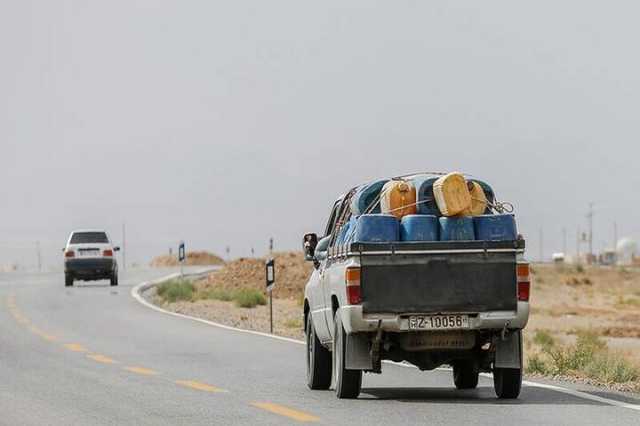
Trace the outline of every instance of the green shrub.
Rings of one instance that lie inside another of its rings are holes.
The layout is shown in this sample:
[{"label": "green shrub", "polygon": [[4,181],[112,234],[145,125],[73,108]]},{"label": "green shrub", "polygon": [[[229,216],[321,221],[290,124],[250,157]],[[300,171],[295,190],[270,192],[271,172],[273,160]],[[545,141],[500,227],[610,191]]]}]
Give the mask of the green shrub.
[{"label": "green shrub", "polygon": [[219,289],[215,288],[213,289],[205,289],[198,292],[197,298],[200,300],[210,300],[231,301],[234,299],[234,292],[224,289]]},{"label": "green shrub", "polygon": [[543,348],[552,347],[555,345],[555,340],[549,332],[545,330],[536,330],[533,340],[535,343],[543,347]]},{"label": "green shrub", "polygon": [[266,305],[266,299],[264,295],[261,291],[253,289],[246,289],[232,290],[220,288],[207,288],[205,289],[200,289],[195,296],[195,299],[200,300],[218,300],[227,302],[234,301],[237,306],[245,308],[252,308],[258,305]]},{"label": "green shrub", "polygon": [[539,355],[534,355],[529,358],[526,370],[528,373],[539,374],[548,374],[548,368],[545,362]]},{"label": "green shrub", "polygon": [[293,329],[298,328],[302,328],[303,326],[302,322],[304,321],[300,318],[296,318],[294,319],[290,319],[285,322],[285,327]]},{"label": "green shrub", "polygon": [[174,279],[160,284],[157,288],[157,293],[160,298],[166,302],[173,303],[177,301],[189,301],[193,300],[194,291],[194,287],[192,283],[188,281],[179,279]]},{"label": "green shrub", "polygon": [[587,330],[581,330],[577,332],[577,340],[576,345],[578,349],[585,351],[593,353],[607,349],[607,345],[605,341],[601,339],[598,335],[591,331]]},{"label": "green shrub", "polygon": [[542,353],[530,356],[527,366],[527,372],[543,374],[587,377],[603,384],[618,383],[629,383],[640,380],[640,368],[636,367],[621,355],[609,351],[606,342],[593,332],[589,330],[576,330],[577,337],[575,345],[562,346],[553,341],[552,337],[545,332],[537,332],[533,340],[542,347]]},{"label": "green shrub", "polygon": [[245,308],[252,308],[258,305],[266,305],[266,298],[262,292],[254,289],[241,289],[236,292],[234,299],[237,306]]},{"label": "green shrub", "polygon": [[609,353],[597,354],[585,367],[584,371],[587,376],[598,380],[605,383],[623,383],[635,381],[640,379],[640,373],[639,369],[630,364],[627,360],[616,354]]}]

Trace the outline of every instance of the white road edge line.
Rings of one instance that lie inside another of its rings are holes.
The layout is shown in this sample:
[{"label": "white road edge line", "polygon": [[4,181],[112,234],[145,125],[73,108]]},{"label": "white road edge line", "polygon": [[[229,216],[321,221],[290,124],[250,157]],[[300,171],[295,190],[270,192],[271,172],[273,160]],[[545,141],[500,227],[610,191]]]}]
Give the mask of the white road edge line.
[{"label": "white road edge line", "polygon": [[191,316],[168,311],[150,303],[142,297],[141,293],[152,287],[170,279],[176,278],[181,275],[177,273],[156,280],[140,284],[132,288],[131,292],[131,296],[140,303],[145,306],[156,311],[169,315],[201,323],[220,328],[242,333],[256,335],[269,338],[297,344],[306,344],[302,341],[252,330],[246,330],[233,327],[196,317]]},{"label": "white road edge line", "polygon": [[[246,330],[183,314],[168,311],[150,303],[142,297],[141,293],[156,285],[168,280],[178,277],[180,273],[175,273],[165,277],[152,281],[142,283],[132,288],[131,292],[131,296],[141,304],[151,309],[164,314],[185,319],[236,332],[260,336],[268,338],[296,344],[305,345],[304,341],[294,339],[251,330]],[[606,398],[572,389],[559,386],[523,380],[523,385],[538,388],[550,390],[570,395],[579,398],[613,406],[640,411],[640,405]],[[384,361],[384,363],[406,368],[418,368],[412,365],[404,363],[389,361]],[[493,376],[488,373],[481,373],[481,377],[492,378]],[[440,368],[437,370],[450,371],[450,368]]]}]

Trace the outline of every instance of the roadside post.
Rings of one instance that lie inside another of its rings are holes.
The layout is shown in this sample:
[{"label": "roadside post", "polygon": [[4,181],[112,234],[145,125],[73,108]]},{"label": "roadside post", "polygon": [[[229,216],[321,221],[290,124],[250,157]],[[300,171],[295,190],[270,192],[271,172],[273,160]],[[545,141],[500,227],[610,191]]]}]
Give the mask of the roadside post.
[{"label": "roadside post", "polygon": [[275,282],[275,263],[273,258],[266,261],[266,291],[268,292],[269,296],[270,323],[270,333],[273,334],[273,305],[272,292]]},{"label": "roadside post", "polygon": [[181,280],[184,276],[183,269],[184,262],[186,257],[185,249],[185,245],[184,241],[181,241],[179,245],[178,255],[178,259],[180,264],[180,270]]}]

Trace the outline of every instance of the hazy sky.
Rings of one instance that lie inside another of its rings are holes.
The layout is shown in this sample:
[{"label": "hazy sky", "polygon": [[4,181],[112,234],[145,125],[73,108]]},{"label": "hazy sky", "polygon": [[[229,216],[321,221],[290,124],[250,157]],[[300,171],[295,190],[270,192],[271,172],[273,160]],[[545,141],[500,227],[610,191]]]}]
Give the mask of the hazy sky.
[{"label": "hazy sky", "polygon": [[120,243],[122,222],[126,222],[130,261],[144,262],[184,238],[189,246],[223,253],[228,244],[234,256],[265,253],[268,237],[274,236],[277,249],[298,249],[303,231],[321,231],[332,201],[345,189],[372,178],[422,170],[461,170],[489,181],[501,199],[513,203],[532,258],[539,257],[539,229],[543,227],[545,256],[562,249],[562,228],[569,229],[569,251],[574,252],[576,227],[585,228],[588,201],[595,202],[595,246],[611,245],[614,219],[621,234],[640,238],[639,149],[640,58],[638,51],[640,6],[636,2],[566,1],[277,1],[52,1],[0,0],[0,265],[10,262],[35,265],[35,242],[40,240],[46,265],[60,265],[61,249],[70,230],[80,227],[105,227]]}]

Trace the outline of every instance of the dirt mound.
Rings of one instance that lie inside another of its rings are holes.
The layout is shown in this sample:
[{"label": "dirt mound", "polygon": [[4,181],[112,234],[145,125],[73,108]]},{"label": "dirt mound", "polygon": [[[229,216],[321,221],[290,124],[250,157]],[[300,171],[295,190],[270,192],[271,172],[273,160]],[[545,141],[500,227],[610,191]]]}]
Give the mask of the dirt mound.
[{"label": "dirt mound", "polygon": [[[204,251],[196,251],[192,252],[187,252],[185,262],[185,266],[199,266],[220,265],[224,264],[224,260],[217,255]],[[169,267],[180,266],[176,255],[164,255],[154,258],[151,262],[151,267]]]},{"label": "dirt mound", "polygon": [[[210,287],[230,289],[245,288],[252,288],[261,290],[265,289],[265,258],[242,258],[227,263],[222,269],[211,274],[204,280],[197,284]],[[304,292],[304,287],[313,269],[312,263],[305,261],[302,252],[284,252],[274,254],[276,279],[274,297],[281,298],[300,299]]]}]

